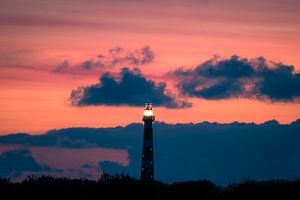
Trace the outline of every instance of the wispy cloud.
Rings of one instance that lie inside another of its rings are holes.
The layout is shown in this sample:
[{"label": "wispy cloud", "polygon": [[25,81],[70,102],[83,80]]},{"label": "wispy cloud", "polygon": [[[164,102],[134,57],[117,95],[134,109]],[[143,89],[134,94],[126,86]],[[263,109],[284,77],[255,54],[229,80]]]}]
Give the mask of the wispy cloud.
[{"label": "wispy cloud", "polygon": [[59,73],[63,73],[75,71],[95,71],[107,68],[110,68],[118,66],[137,67],[149,64],[153,62],[155,57],[153,52],[149,46],[142,47],[141,49],[133,50],[129,50],[119,46],[117,46],[108,50],[107,54],[99,54],[96,56],[85,60],[78,64],[72,66],[68,60],[66,60],[60,65],[52,71]]}]

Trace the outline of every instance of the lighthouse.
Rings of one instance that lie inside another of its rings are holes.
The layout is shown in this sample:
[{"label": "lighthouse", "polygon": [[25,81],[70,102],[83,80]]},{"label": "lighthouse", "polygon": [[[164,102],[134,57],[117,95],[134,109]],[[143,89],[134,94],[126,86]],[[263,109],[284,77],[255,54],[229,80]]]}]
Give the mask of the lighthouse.
[{"label": "lighthouse", "polygon": [[153,129],[152,125],[155,119],[155,117],[152,109],[152,105],[151,103],[147,103],[144,110],[143,116],[144,126],[143,147],[142,151],[141,176],[141,180],[146,181],[153,181],[154,179],[154,170],[153,143]]}]

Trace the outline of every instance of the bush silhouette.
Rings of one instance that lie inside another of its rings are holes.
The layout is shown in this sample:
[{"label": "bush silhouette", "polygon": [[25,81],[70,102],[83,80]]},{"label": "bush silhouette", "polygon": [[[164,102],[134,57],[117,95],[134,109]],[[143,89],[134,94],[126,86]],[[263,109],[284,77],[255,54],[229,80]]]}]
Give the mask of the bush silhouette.
[{"label": "bush silhouette", "polygon": [[262,181],[248,180],[244,182],[229,185],[226,187],[220,187],[208,180],[203,180],[183,182],[179,182],[171,184],[167,184],[155,181],[151,182],[144,182],[123,174],[121,175],[113,175],[103,174],[98,181],[86,179],[70,179],[65,177],[37,176],[30,176],[19,182],[13,182],[8,179],[0,179],[0,191],[1,197],[7,197],[4,199],[94,199],[180,199],[205,199],[209,200],[216,199],[267,199],[300,199],[300,180],[276,180]]}]

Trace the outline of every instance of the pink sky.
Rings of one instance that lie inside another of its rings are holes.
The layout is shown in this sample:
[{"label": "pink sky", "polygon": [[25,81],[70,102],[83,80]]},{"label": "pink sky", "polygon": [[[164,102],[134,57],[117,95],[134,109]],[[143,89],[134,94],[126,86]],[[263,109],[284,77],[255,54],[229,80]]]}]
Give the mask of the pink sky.
[{"label": "pink sky", "polygon": [[[80,171],[90,175],[94,179],[99,179],[101,171],[99,169],[99,162],[104,161],[111,161],[119,164],[122,166],[129,166],[128,155],[127,150],[121,150],[105,148],[82,148],[78,149],[74,148],[48,147],[36,147],[32,146],[12,145],[0,145],[0,154],[4,152],[9,151],[21,149],[26,149],[30,151],[33,158],[39,165],[43,166],[47,166],[54,170],[58,169],[62,171],[44,172],[46,171],[38,172],[33,172],[29,171],[24,173],[21,178],[34,174],[38,175],[38,173],[45,174],[49,174],[56,176],[67,176],[73,178],[80,178],[84,175],[78,173]],[[86,164],[91,166],[88,168],[82,168]]]},{"label": "pink sky", "polygon": [[[82,0],[67,1],[15,0],[0,0],[0,134],[19,132],[41,133],[49,129],[80,126],[102,127],[124,125],[141,120],[142,108],[121,106],[73,107],[69,105],[68,99],[72,90],[82,85],[97,83],[100,73],[88,74],[58,74],[51,71],[66,60],[75,65],[99,54],[105,54],[109,49],[119,46],[132,50],[139,49],[147,45],[154,51],[155,59],[153,63],[139,67],[148,78],[161,81],[161,77],[167,72],[181,66],[194,67],[216,55],[227,58],[234,54],[248,58],[263,56],[267,59],[295,66],[297,73],[300,69],[300,4],[298,0],[280,0],[258,1],[230,0],[226,1],[208,0],[176,0],[154,1],[143,0],[139,1],[131,0],[126,1],[116,0],[109,1],[99,0],[86,1]],[[208,121],[226,122],[239,121],[258,123],[275,118],[284,124],[300,118],[300,103],[272,103],[243,99],[217,100],[189,99],[194,103],[193,107],[186,109],[177,109],[155,108],[157,120],[173,123]]]}]

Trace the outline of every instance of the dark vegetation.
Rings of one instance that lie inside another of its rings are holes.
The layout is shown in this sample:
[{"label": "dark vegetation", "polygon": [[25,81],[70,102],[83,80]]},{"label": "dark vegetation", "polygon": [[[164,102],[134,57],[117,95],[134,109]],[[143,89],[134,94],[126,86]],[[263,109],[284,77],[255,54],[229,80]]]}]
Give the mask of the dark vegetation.
[{"label": "dark vegetation", "polygon": [[28,177],[21,182],[13,182],[8,179],[0,179],[0,189],[1,197],[7,197],[4,199],[81,199],[168,199],[232,199],[300,199],[300,180],[278,180],[260,181],[248,180],[244,182],[236,184],[232,184],[225,187],[218,186],[208,180],[204,180],[181,182],[171,184],[167,184],[159,182],[145,182],[123,175],[117,175],[113,176],[104,174],[100,180],[96,181],[85,179],[56,178],[49,176],[44,176],[36,177],[34,176]]}]

